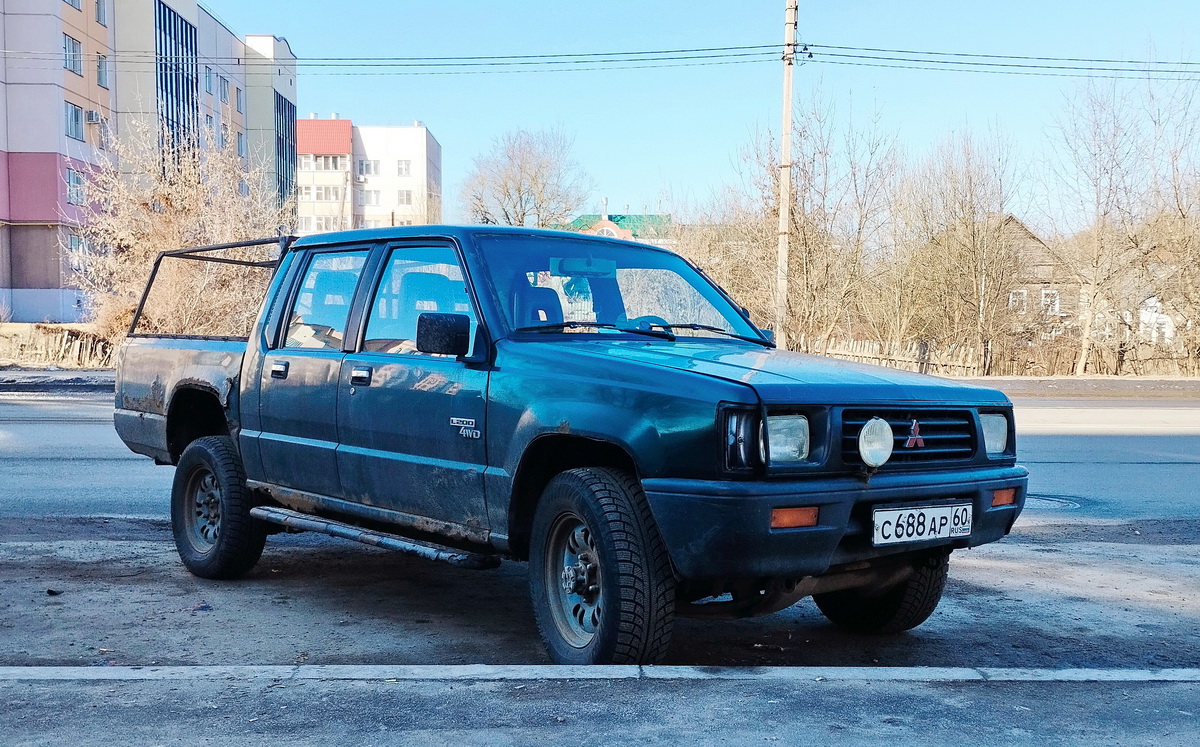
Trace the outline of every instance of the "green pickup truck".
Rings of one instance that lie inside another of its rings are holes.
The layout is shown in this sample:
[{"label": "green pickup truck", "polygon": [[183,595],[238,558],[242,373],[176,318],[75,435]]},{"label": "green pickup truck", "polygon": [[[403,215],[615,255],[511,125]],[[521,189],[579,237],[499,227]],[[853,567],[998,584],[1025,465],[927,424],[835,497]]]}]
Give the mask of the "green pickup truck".
[{"label": "green pickup truck", "polygon": [[[951,551],[994,541],[1009,533],[1026,499],[1027,471],[1017,463],[1011,404],[1001,392],[916,374],[781,351],[732,299],[686,259],[659,248],[600,237],[516,228],[417,226],[279,239],[266,268],[273,273],[258,319],[248,337],[147,334],[134,325],[119,355],[115,425],[130,449],[176,467],[172,499],[172,528],[183,565],[202,578],[234,578],[252,571],[272,530],[317,531],[469,568],[493,568],[503,559],[528,561],[534,613],[550,656],[558,663],[655,663],[667,653],[675,615],[733,618],[771,613],[811,595],[830,621],[858,632],[895,633],[922,624],[941,600]],[[159,261],[213,258],[240,244],[170,252]]]}]

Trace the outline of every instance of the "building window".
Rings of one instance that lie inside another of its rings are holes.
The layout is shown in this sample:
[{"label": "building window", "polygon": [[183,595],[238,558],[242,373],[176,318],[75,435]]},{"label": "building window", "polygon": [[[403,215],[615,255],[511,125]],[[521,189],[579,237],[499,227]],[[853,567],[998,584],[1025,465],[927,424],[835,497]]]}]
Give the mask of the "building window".
[{"label": "building window", "polygon": [[1009,309],[1018,313],[1026,313],[1028,309],[1028,291],[1023,289],[1016,289],[1009,292],[1008,307]]},{"label": "building window", "polygon": [[69,102],[65,102],[65,129],[67,137],[82,141],[84,140],[84,128],[83,109]]},{"label": "building window", "polygon": [[228,144],[228,126],[222,122],[220,128],[218,145],[220,149],[226,148]]},{"label": "building window", "polygon": [[379,160],[358,160],[358,174],[365,176],[374,176],[379,174]]},{"label": "building window", "polygon": [[219,88],[220,86],[220,100],[224,103],[229,103],[229,92],[230,84],[228,79],[220,75]]},{"label": "building window", "polygon": [[236,87],[235,92],[236,108],[237,112],[241,113],[245,111],[245,95],[243,89]]},{"label": "building window", "polygon": [[242,157],[246,157],[246,143],[245,134],[241,132],[237,132],[237,147],[238,155]]},{"label": "building window", "polygon": [[107,26],[107,9],[106,4],[107,0],[96,0],[96,19],[97,23],[103,26]]},{"label": "building window", "polygon": [[211,132],[214,128],[214,117],[211,115],[205,115],[205,124],[207,129]]},{"label": "building window", "polygon": [[399,160],[397,163],[397,175],[403,177],[411,176],[411,160]]},{"label": "building window", "polygon": [[78,10],[82,10],[82,0],[65,0],[67,3]]},{"label": "building window", "polygon": [[340,202],[342,199],[343,191],[341,186],[323,185],[318,185],[314,187],[314,201]]},{"label": "building window", "polygon": [[378,206],[380,203],[380,190],[363,190],[358,193],[358,204],[362,206]]},{"label": "building window", "polygon": [[315,216],[313,219],[313,229],[316,231],[331,231],[349,227],[349,218],[340,218],[336,216]]},{"label": "building window", "polygon": [[1048,289],[1041,290],[1041,304],[1043,313],[1050,314],[1058,314],[1060,310],[1060,299],[1058,290]]},{"label": "building window", "polygon": [[204,71],[205,85],[206,93],[213,94],[214,73],[211,66],[205,66]]},{"label": "building window", "polygon": [[67,203],[74,205],[83,205],[85,200],[84,193],[84,185],[82,173],[74,169],[66,169]]},{"label": "building window", "polygon": [[97,83],[101,88],[109,89],[109,73],[107,65],[107,57],[104,55],[97,55]]},{"label": "building window", "polygon": [[72,270],[78,272],[82,270],[85,261],[84,256],[88,251],[88,247],[85,241],[79,236],[73,233],[68,233],[68,259]]},{"label": "building window", "polygon": [[320,171],[341,171],[345,170],[344,158],[339,155],[316,155],[312,157],[315,170]]},{"label": "building window", "polygon": [[295,105],[275,90],[274,100],[275,141],[274,148],[277,192],[281,203],[291,196],[295,183],[297,155],[296,132],[296,116]]},{"label": "building window", "polygon": [[312,201],[312,187],[307,185],[298,187],[298,199],[301,201]]},{"label": "building window", "polygon": [[375,219],[371,220],[364,220],[362,226],[363,228],[372,229],[381,227],[382,221],[380,220]]},{"label": "building window", "polygon": [[297,231],[302,232],[308,232],[312,230],[312,218],[309,216],[299,216],[297,219]]},{"label": "building window", "polygon": [[298,155],[298,170],[305,171],[313,170],[314,157],[308,154]]},{"label": "building window", "polygon": [[195,142],[200,123],[199,95],[200,91],[200,67],[197,61],[197,28],[162,0],[154,2],[155,11],[154,36],[155,42],[154,55],[155,95],[157,102],[158,123],[168,137],[178,143]]},{"label": "building window", "polygon": [[64,34],[63,39],[64,61],[64,67],[69,70],[81,76],[83,75],[82,59],[82,45],[79,41],[68,35]]},{"label": "building window", "polygon": [[397,205],[413,205],[413,194],[412,190],[398,190]]}]

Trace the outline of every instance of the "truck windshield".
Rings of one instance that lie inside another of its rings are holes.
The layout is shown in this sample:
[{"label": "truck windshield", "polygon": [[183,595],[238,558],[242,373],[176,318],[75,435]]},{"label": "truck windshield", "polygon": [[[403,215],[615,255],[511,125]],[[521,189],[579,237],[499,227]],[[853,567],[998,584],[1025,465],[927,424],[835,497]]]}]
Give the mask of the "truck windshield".
[{"label": "truck windshield", "polygon": [[665,338],[698,337],[746,340],[766,345],[766,340],[711,283],[680,257],[667,252],[608,242],[552,237],[493,234],[478,237],[478,243],[509,329],[520,332],[638,334]]}]

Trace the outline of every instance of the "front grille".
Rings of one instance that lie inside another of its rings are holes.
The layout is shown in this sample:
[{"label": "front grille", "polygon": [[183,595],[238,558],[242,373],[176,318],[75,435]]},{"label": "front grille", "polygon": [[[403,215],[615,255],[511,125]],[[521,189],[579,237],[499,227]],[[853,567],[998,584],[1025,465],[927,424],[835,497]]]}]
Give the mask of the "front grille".
[{"label": "front grille", "polygon": [[[887,409],[873,410],[849,409],[842,412],[842,458],[845,464],[862,464],[856,441],[861,429],[872,417],[880,417],[888,422],[894,433],[893,454],[887,464],[954,462],[971,460],[976,448],[975,419],[971,410]],[[917,423],[918,438],[912,438],[914,419]]]}]

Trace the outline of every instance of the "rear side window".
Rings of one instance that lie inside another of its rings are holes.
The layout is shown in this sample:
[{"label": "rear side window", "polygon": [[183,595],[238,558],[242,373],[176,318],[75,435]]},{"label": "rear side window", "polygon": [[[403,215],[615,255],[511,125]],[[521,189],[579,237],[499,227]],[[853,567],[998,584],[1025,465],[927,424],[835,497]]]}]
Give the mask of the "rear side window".
[{"label": "rear side window", "polygon": [[355,290],[369,252],[363,251],[314,254],[303,275],[300,288],[290,311],[285,343],[286,348],[332,349],[340,351],[345,335],[348,317]]}]

